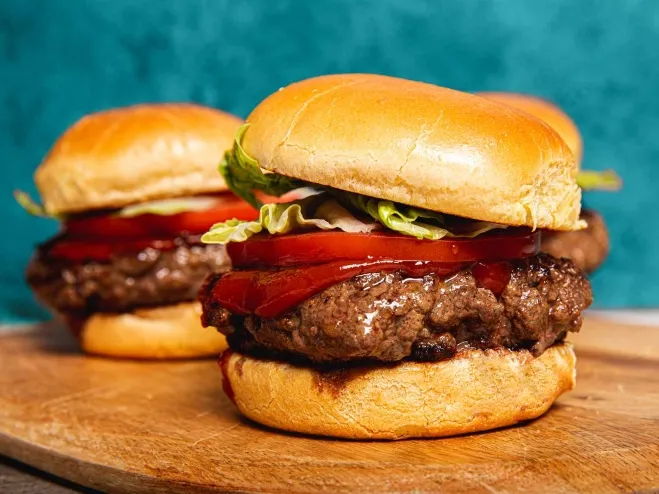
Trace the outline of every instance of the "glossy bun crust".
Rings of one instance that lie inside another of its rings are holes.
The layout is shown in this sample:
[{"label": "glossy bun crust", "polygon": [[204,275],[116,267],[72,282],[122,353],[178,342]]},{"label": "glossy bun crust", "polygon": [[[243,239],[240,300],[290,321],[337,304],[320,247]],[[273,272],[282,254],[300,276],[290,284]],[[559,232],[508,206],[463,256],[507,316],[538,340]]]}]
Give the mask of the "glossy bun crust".
[{"label": "glossy bun crust", "polygon": [[533,96],[515,93],[496,92],[478,93],[480,95],[514,107],[526,112],[542,120],[554,128],[567,144],[573,153],[578,163],[581,163],[583,151],[583,145],[582,138],[577,126],[571,118],[557,106],[546,100]]},{"label": "glossy bun crust", "polygon": [[581,193],[575,181],[577,168],[574,157],[565,143],[549,125],[512,107],[478,96],[423,83],[376,75],[352,74],[317,77],[293,84],[267,97],[246,120],[250,123],[243,142],[247,154],[255,158],[262,168],[315,183],[428,209],[485,221],[561,230],[574,230],[585,226],[579,220]]},{"label": "glossy bun crust", "polygon": [[414,437],[437,437],[476,432],[510,425],[542,415],[561,394],[574,388],[576,359],[571,345],[563,343],[551,347],[536,359],[528,351],[492,350],[469,350],[451,359],[435,363],[420,363],[408,362],[388,367],[373,367],[366,370],[344,369],[325,374],[313,369],[270,360],[261,360],[235,353],[226,354],[222,363],[225,385],[240,412],[256,422],[272,427],[301,433],[355,439],[398,439]]},{"label": "glossy bun crust", "polygon": [[35,181],[46,210],[52,214],[81,212],[87,210],[116,208],[135,203],[166,198],[216,192],[226,190],[226,185],[218,172],[218,165],[225,151],[232,146],[236,130],[243,122],[237,117],[214,109],[191,104],[145,104],[90,114],[78,121],[59,138],[35,173]]}]

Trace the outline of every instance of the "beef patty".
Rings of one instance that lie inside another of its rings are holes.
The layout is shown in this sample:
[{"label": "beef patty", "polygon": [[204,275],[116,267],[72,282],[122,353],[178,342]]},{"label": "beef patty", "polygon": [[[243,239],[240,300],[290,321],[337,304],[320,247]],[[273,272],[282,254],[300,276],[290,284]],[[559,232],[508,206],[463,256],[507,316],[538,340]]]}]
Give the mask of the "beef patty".
[{"label": "beef patty", "polygon": [[547,231],[543,232],[541,250],[557,258],[570,258],[578,268],[590,273],[600,266],[607,256],[609,251],[609,236],[603,218],[597,212],[590,210],[583,210],[580,217],[588,222],[588,227],[584,230],[568,232],[553,232]]},{"label": "beef patty", "polygon": [[591,286],[583,273],[568,260],[558,260],[546,254],[510,262],[511,276],[509,283],[499,297],[487,288],[479,287],[470,269],[465,269],[446,279],[430,274],[420,278],[410,278],[399,272],[383,272],[361,275],[326,289],[307,300],[285,315],[266,319],[255,316],[234,316],[204,295],[211,290],[212,278],[201,293],[205,321],[227,335],[232,348],[248,353],[325,363],[370,360],[393,362],[408,358],[432,361],[451,357],[461,347],[529,349],[537,356],[555,342],[563,339],[567,331],[578,331],[582,323],[581,312],[592,303]]},{"label": "beef patty", "polygon": [[195,300],[200,286],[209,273],[226,271],[230,266],[230,261],[223,246],[189,243],[185,238],[176,239],[177,247],[172,250],[145,249],[139,252],[115,254],[104,262],[96,261],[76,262],[50,257],[47,245],[41,246],[28,266],[26,274],[28,283],[44,303],[58,312],[83,316],[97,312],[125,312],[138,307],[146,307]]}]

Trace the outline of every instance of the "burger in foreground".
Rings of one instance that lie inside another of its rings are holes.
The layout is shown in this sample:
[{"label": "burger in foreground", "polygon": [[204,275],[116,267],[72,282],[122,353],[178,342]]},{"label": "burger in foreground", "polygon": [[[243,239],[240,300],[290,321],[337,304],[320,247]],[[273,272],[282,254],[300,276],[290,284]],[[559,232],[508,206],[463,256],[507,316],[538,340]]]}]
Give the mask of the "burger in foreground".
[{"label": "burger in foreground", "polygon": [[[541,250],[559,258],[565,257],[571,259],[575,265],[588,273],[592,273],[603,263],[609,253],[609,237],[604,220],[598,212],[590,209],[582,209],[581,218],[586,221],[588,226],[582,230],[571,232],[545,232],[542,241]],[[570,148],[575,156],[577,163],[581,162],[583,151],[582,139],[576,124],[560,109],[548,101],[532,96],[513,93],[481,93],[480,95],[509,105],[522,110],[544,121],[557,131]],[[599,172],[591,171],[582,171],[577,174],[577,183],[585,190],[618,190],[621,185],[619,177],[612,171]]]},{"label": "burger in foreground", "polygon": [[209,108],[185,104],[164,104],[129,107],[92,114],[80,120],[62,135],[36,172],[35,179],[44,207],[35,206],[23,193],[16,194],[19,201],[31,212],[56,218],[62,222],[62,232],[39,247],[27,270],[27,281],[43,303],[64,319],[79,335],[83,349],[91,353],[119,357],[147,358],[188,357],[215,355],[226,346],[224,336],[202,330],[199,320],[200,308],[196,298],[199,287],[209,273],[228,270],[230,263],[223,246],[203,245],[199,238],[213,223],[231,218],[252,219],[258,216],[256,210],[230,193],[217,171],[218,158],[230,147],[241,119]]},{"label": "burger in foreground", "polygon": [[[315,78],[291,85],[270,96],[253,111],[220,169],[231,189],[262,210],[258,221],[219,223],[201,238],[204,242],[226,244],[235,270],[210,276],[202,288],[203,325],[214,326],[227,335],[230,349],[220,357],[225,391],[244,415],[265,425],[297,432],[352,438],[434,437],[485,430],[537,417],[575,383],[575,358],[571,346],[563,341],[568,331],[579,331],[582,311],[592,302],[589,282],[571,262],[538,253],[540,234],[533,229],[579,230],[580,189],[575,182],[576,161],[556,132],[535,118],[487,99],[426,84],[375,75],[338,75]],[[314,185],[320,194],[287,204],[260,204],[253,191],[278,195],[296,187]]]}]

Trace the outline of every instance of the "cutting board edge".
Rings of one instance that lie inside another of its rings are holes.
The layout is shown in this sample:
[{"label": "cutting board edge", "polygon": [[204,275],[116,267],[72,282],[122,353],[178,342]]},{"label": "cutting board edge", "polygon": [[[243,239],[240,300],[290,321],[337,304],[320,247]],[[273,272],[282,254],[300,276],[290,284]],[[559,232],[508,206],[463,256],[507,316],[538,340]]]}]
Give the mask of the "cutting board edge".
[{"label": "cutting board edge", "polygon": [[[37,469],[82,486],[106,492],[126,492],[134,494],[169,493],[193,494],[206,492],[226,492],[231,491],[230,487],[203,485],[199,484],[175,482],[170,479],[161,479],[143,474],[124,470],[101,463],[85,460],[71,456],[45,446],[28,442],[16,436],[0,431],[0,455],[13,459]],[[115,478],[121,478],[121,481],[114,481]],[[121,490],[116,489],[121,485]],[[129,489],[125,488],[129,483]]]}]

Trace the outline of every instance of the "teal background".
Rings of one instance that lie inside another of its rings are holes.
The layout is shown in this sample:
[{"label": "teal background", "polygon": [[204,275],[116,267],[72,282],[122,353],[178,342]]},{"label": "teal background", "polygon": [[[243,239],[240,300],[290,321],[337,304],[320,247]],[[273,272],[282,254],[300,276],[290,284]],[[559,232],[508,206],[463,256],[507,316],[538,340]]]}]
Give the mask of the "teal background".
[{"label": "teal background", "polygon": [[590,193],[585,203],[602,211],[609,224],[614,249],[607,264],[593,279],[597,307],[659,306],[659,264],[656,260],[659,167],[659,2],[652,0],[455,1],[387,0],[212,0],[1,0],[0,5],[0,152],[2,171],[0,189],[3,241],[0,245],[0,319],[4,322],[44,318],[23,281],[23,269],[35,244],[57,231],[54,223],[26,215],[11,199],[11,190],[18,187],[34,192],[31,174],[52,143],[65,128],[87,112],[145,101],[193,101],[219,107],[244,117],[257,102],[284,84],[314,75],[337,72],[375,72],[431,82],[463,90],[510,90],[533,93],[552,99],[574,117],[584,134],[586,168],[616,168],[625,180],[625,189],[618,194]]}]

